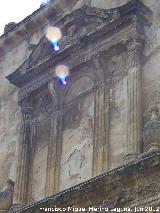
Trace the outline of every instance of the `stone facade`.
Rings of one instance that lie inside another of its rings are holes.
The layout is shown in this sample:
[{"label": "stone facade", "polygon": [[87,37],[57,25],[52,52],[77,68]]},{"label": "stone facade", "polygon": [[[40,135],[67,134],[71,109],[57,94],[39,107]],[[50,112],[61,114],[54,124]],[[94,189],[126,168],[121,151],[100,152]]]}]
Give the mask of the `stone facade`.
[{"label": "stone facade", "polygon": [[[0,105],[0,141],[1,145],[0,154],[0,191],[3,191],[3,187],[8,179],[14,182],[14,194],[12,189],[6,209],[0,209],[0,213],[6,211],[11,207],[10,212],[36,202],[46,197],[51,196],[50,198],[24,209],[19,212],[41,212],[40,208],[58,206],[65,207],[71,205],[87,207],[99,205],[112,208],[117,207],[154,206],[155,208],[160,204],[159,197],[159,132],[159,109],[160,105],[159,96],[159,33],[159,3],[155,0],[118,0],[78,0],[56,0],[42,7],[0,37],[0,56],[1,78]],[[45,36],[46,29],[50,25],[59,26],[63,35],[60,41],[60,52],[54,52],[53,48]],[[62,86],[55,76],[55,67],[59,64],[64,64],[69,66],[70,74],[67,86]],[[0,202],[3,202],[3,192],[2,199],[0,193]],[[128,180],[128,175],[133,178]]]}]

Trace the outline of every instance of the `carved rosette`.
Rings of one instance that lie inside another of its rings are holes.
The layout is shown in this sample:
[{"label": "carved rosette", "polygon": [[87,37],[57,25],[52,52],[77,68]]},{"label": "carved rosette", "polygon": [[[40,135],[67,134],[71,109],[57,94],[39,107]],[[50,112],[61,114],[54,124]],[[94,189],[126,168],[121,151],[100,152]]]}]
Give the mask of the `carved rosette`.
[{"label": "carved rosette", "polygon": [[151,115],[150,121],[148,122],[144,125],[143,134],[143,138],[145,146],[148,146],[149,151],[156,150],[160,149],[160,123],[159,112],[159,108],[157,106],[153,106],[155,107],[152,107],[150,111]]},{"label": "carved rosette", "polygon": [[27,197],[27,193],[29,169],[29,160],[30,156],[29,154],[31,135],[31,124],[30,126],[32,115],[32,107],[30,97],[25,97],[19,104],[21,108],[22,116],[22,124],[21,128],[20,133],[18,148],[17,167],[16,174],[16,178],[15,187],[14,196],[13,200],[15,208],[17,209],[17,207],[21,207],[26,203]]},{"label": "carved rosette", "polygon": [[142,121],[141,114],[141,58],[143,47],[143,38],[137,32],[137,34],[133,36],[133,38],[128,41],[127,49],[128,53],[128,64],[127,83],[127,87],[128,99],[127,103],[128,107],[128,113],[127,118],[128,116],[127,143],[127,153],[124,157],[124,160],[128,162],[136,159],[137,155],[141,154],[140,153],[141,143],[142,138],[141,133],[142,135],[142,129],[141,125]]}]

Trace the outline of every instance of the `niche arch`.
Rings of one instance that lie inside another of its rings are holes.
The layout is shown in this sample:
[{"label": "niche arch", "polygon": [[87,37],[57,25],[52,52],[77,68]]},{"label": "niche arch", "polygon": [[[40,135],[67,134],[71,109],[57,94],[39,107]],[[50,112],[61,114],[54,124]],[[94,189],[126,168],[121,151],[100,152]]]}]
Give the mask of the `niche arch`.
[{"label": "niche arch", "polygon": [[62,150],[60,168],[60,190],[62,190],[86,180],[92,176],[92,169],[93,147],[93,138],[94,116],[94,94],[91,90],[94,88],[95,82],[94,76],[88,74],[84,75],[82,74],[72,79],[72,81],[67,89],[63,100],[63,104],[65,105],[63,113],[63,119],[62,124],[63,122],[62,133]]},{"label": "niche arch", "polygon": [[65,104],[65,102],[76,99],[80,96],[82,96],[86,91],[86,93],[90,91],[90,90],[94,88],[95,84],[95,76],[89,73],[83,74],[85,73],[81,73],[81,74],[71,77],[69,85],[64,93],[64,96],[62,98],[62,103]]}]

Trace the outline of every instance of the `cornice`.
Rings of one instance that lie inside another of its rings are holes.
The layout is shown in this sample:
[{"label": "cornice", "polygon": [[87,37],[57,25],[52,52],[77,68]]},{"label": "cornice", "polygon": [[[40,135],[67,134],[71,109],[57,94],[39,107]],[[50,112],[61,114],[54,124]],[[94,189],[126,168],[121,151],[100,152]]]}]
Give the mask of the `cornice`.
[{"label": "cornice", "polygon": [[[126,164],[104,173],[91,179],[87,181],[53,195],[29,206],[17,211],[17,213],[35,213],[40,211],[40,208],[54,208],[54,206],[61,207],[79,206],[79,207],[98,206],[109,207],[113,209],[117,207],[126,207],[128,206],[132,208],[141,206],[146,207],[146,200],[152,200],[154,205],[154,199],[156,203],[160,201],[159,195],[160,191],[159,184],[158,186],[159,180],[160,156],[160,152],[158,151],[156,152],[150,152],[147,156],[143,158],[130,163]],[[154,173],[154,179],[153,176],[153,171]],[[142,182],[139,183],[140,179]]]},{"label": "cornice", "polygon": [[45,28],[45,26],[49,24],[51,17],[52,19],[52,21],[56,21],[58,17],[62,15],[63,13],[63,11],[55,5],[55,2],[51,0],[47,5],[44,5],[42,6],[24,19],[18,23],[7,32],[1,35],[0,38],[0,47],[5,50],[5,53],[14,47],[19,45],[19,43],[25,40],[27,40],[32,36],[34,32],[38,31],[40,29]]},{"label": "cornice", "polygon": [[[102,52],[119,43],[124,43],[133,37],[138,33],[144,35],[143,28],[145,25],[150,24],[149,19],[151,15],[151,11],[141,3],[137,0],[132,0],[127,4],[121,7],[115,9],[107,10],[102,10],[83,6],[83,7],[60,19],[60,22],[66,19],[68,24],[68,17],[72,18],[76,16],[76,12],[79,13],[83,9],[85,13],[97,15],[95,14],[97,13],[99,17],[101,13],[105,21],[99,27],[91,31],[84,35],[79,37],[68,45],[60,50],[60,51],[48,56],[42,60],[37,62],[33,64],[31,63],[29,67],[27,67],[27,60],[23,65],[10,75],[6,77],[11,83],[21,88],[22,93],[31,91],[37,87],[35,85],[40,86],[48,80],[52,79],[55,77],[53,73],[47,73],[46,69],[47,70],[60,62],[66,63],[71,70],[78,66],[82,63],[89,61],[93,56]],[[139,31],[139,25],[143,26]]]},{"label": "cornice", "polygon": [[[56,64],[60,61],[69,66],[71,73],[73,68],[74,69],[75,69],[81,65],[81,64],[86,63],[91,60],[92,57],[103,52],[120,43],[125,43],[126,40],[135,33],[135,29],[131,26],[121,30],[115,34],[111,36],[106,37],[102,41],[101,35],[102,30],[103,30],[107,29],[107,25],[105,29],[104,25],[102,29],[100,28],[98,31],[94,32],[98,34],[101,39],[98,44],[96,42],[94,49],[93,49],[91,40],[89,42],[87,50],[83,44],[85,37],[81,38],[81,40],[76,42],[70,46],[62,50],[57,54],[51,57],[49,57],[40,63],[29,69],[23,74],[22,70],[18,70],[6,77],[11,83],[21,88],[21,94],[27,94],[33,91],[39,87],[43,85],[49,81],[54,79],[55,77],[54,72],[46,72],[46,70],[48,70],[52,67],[53,67],[53,71]],[[72,57],[66,57],[75,52],[76,52],[78,53],[72,55]],[[93,37],[95,36],[91,34]]]}]

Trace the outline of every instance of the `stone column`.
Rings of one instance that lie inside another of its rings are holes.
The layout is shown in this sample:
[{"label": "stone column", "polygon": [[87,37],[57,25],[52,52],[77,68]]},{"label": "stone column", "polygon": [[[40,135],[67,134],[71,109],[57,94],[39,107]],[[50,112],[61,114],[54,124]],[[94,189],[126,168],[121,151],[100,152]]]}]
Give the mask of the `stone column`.
[{"label": "stone column", "polygon": [[128,59],[127,88],[128,98],[127,102],[128,108],[128,112],[127,117],[128,115],[127,136],[127,153],[124,157],[124,161],[129,162],[136,159],[137,155],[141,154],[140,153],[142,136],[142,130],[141,99],[141,58],[143,46],[143,41],[139,35],[136,35],[129,41],[127,47],[128,55]]},{"label": "stone column", "polygon": [[22,115],[22,126],[21,126],[19,142],[18,147],[17,166],[16,171],[16,178],[14,191],[13,204],[15,209],[16,209],[20,208],[26,204],[27,197],[27,193],[29,166],[30,157],[29,153],[31,136],[31,126],[32,110],[31,103],[29,99],[30,98],[26,98],[20,103]]},{"label": "stone column", "polygon": [[55,112],[51,121],[51,129],[50,140],[48,148],[47,170],[46,175],[46,196],[53,195],[54,193],[59,191],[59,186],[60,170],[60,166],[62,147],[62,115],[63,113],[61,104],[60,103],[59,109],[56,113]]},{"label": "stone column", "polygon": [[[96,176],[102,173],[108,169],[109,159],[109,149],[108,151],[109,145],[109,90],[105,83],[103,82],[103,84],[97,87],[95,93],[95,102],[94,123],[94,133],[93,154],[93,176]],[[100,56],[96,56],[95,58],[94,56],[94,64],[101,81],[105,81],[104,80],[104,74],[100,58]]]},{"label": "stone column", "polygon": [[57,143],[57,128],[58,116],[58,112],[55,112],[51,118],[51,126],[50,139],[48,147],[47,167],[46,176],[46,196],[49,196],[56,192],[56,188],[57,188],[55,184],[56,168],[56,163]]},{"label": "stone column", "polygon": [[55,188],[56,192],[59,191],[60,174],[60,165],[61,161],[62,149],[62,126],[63,114],[63,110],[62,105],[61,103],[59,108],[58,115],[57,124],[57,128],[56,132],[57,130],[56,146],[56,160],[55,175]]},{"label": "stone column", "polygon": [[108,169],[108,163],[109,158],[108,154],[109,138],[109,95],[105,85],[103,85],[96,90],[95,95],[95,108],[94,131],[94,135],[93,154],[93,176],[96,176],[102,173]]}]

